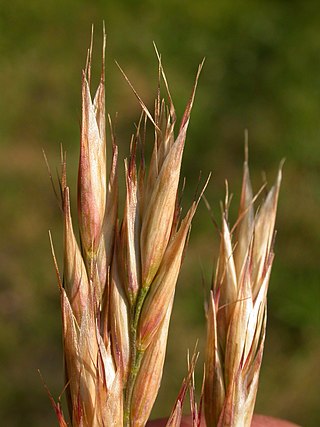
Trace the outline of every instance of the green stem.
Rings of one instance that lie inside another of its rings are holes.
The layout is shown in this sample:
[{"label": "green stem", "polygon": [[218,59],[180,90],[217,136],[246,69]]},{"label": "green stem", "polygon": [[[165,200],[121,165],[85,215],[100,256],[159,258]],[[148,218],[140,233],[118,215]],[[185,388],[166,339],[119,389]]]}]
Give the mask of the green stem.
[{"label": "green stem", "polygon": [[140,369],[141,362],[144,354],[144,350],[137,349],[137,335],[138,325],[143,304],[147,294],[149,288],[141,288],[138,295],[136,304],[132,311],[131,319],[130,338],[130,369],[127,382],[125,394],[124,411],[124,427],[130,427],[131,422],[130,418],[130,411],[133,392],[136,379],[138,373]]}]

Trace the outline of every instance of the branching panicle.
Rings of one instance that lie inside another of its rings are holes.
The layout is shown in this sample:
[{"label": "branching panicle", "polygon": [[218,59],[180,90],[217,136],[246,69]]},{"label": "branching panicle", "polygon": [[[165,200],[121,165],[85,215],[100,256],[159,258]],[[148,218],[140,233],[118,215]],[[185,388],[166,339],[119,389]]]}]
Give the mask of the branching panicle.
[{"label": "branching panicle", "polygon": [[[82,116],[78,181],[78,220],[80,235],[79,245],[73,229],[70,204],[70,191],[67,185],[65,155],[62,156],[62,174],[60,185],[64,223],[64,265],[63,284],[60,284],[65,366],[70,421],[73,427],[95,426],[144,426],[148,419],[161,381],[166,345],[175,289],[190,228],[197,204],[193,203],[185,218],[181,220],[177,196],[183,152],[196,84],[184,114],[178,135],[175,135],[176,115],[158,51],[159,67],[159,81],[154,118],[120,67],[121,71],[139,101],[142,112],[130,145],[130,156],[125,161],[125,180],[126,196],[123,216],[119,219],[118,204],[118,150],[114,128],[109,117],[111,144],[106,137],[105,98],[105,37],[104,33],[102,71],[95,97],[90,94],[92,40],[88,53],[82,80]],[[154,128],[154,145],[148,173],[144,156],[147,119]],[[163,78],[169,101],[169,107],[161,97],[160,78]],[[111,170],[107,173],[107,153],[111,155]],[[60,418],[59,406],[54,406]]]}]

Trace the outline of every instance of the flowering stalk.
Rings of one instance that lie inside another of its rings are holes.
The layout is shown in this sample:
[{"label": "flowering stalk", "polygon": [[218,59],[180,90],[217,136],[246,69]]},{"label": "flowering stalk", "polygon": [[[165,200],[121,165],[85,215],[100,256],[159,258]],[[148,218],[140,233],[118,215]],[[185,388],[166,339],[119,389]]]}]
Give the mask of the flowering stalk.
[{"label": "flowering stalk", "polygon": [[[104,34],[102,75],[95,96],[91,98],[90,87],[92,44],[88,52],[88,58],[82,79],[82,118],[78,180],[78,217],[80,240],[79,246],[72,226],[70,192],[67,182],[64,157],[62,163],[61,191],[64,222],[64,272],[62,282],[57,268],[61,298],[66,390],[71,425],[75,427],[93,426],[142,427],[147,422],[161,382],[169,325],[176,285],[191,224],[198,202],[193,202],[182,221],[177,197],[183,150],[197,83],[202,64],[199,68],[192,94],[185,110],[177,137],[175,133],[176,115],[159,55],[159,87],[161,75],[164,81],[169,101],[168,108],[157,92],[154,119],[138,96],[143,111],[136,133],[131,139],[130,158],[125,160],[126,195],[123,219],[118,219],[117,146],[110,117],[112,149],[108,146],[105,129],[105,111],[104,62],[105,40]],[[147,175],[143,154],[138,162],[138,153],[146,138],[146,125],[148,117],[154,126],[155,136],[152,158]],[[107,154],[112,151],[111,170],[107,175]],[[67,424],[58,405],[60,426]]]},{"label": "flowering stalk", "polygon": [[[241,199],[238,220],[231,231],[228,225],[228,199],[222,217],[222,228],[219,260],[207,310],[207,336],[205,372],[204,404],[207,427],[240,426],[250,426],[254,408],[265,337],[266,323],[267,290],[274,256],[273,249],[274,229],[278,198],[281,180],[281,167],[276,181],[256,215],[253,206],[254,200],[252,192],[247,161],[245,161]],[[235,245],[231,238],[236,227]]]}]

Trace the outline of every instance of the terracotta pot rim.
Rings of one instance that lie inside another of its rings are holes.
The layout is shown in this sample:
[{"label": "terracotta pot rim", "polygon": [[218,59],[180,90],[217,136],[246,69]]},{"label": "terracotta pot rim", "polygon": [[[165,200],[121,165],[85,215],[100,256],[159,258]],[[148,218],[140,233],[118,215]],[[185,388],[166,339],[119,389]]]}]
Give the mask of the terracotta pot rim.
[{"label": "terracotta pot rim", "polygon": [[[299,425],[286,420],[277,418],[270,416],[259,414],[254,414],[251,427],[301,427]],[[152,420],[147,423],[147,427],[166,427],[167,418],[161,418],[163,419]],[[184,416],[181,423],[181,427],[192,427],[192,421],[190,416]],[[205,424],[203,422],[202,427],[205,427]]]}]

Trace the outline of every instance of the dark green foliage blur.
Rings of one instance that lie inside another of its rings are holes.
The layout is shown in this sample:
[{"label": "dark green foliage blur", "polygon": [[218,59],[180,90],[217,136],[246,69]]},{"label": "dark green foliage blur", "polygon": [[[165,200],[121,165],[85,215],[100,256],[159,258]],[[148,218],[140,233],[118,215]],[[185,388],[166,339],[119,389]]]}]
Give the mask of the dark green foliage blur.
[{"label": "dark green foliage blur", "polygon": [[[213,170],[213,177],[206,192],[215,218],[219,221],[219,201],[224,197],[226,177],[233,196],[231,221],[235,218],[241,185],[244,129],[249,131],[249,154],[254,190],[258,190],[263,180],[262,171],[271,185],[281,159],[286,158],[277,221],[276,256],[270,285],[268,331],[256,411],[290,419],[305,426],[319,426],[320,294],[319,254],[320,240],[320,5],[316,2],[262,0],[256,1],[165,0],[161,1],[17,0],[1,2],[0,9],[0,299],[0,412],[1,426],[57,426],[54,414],[38,373],[38,368],[55,398],[62,392],[63,384],[59,298],[46,230],[51,228],[59,262],[62,267],[62,224],[59,209],[52,192],[42,154],[44,148],[54,171],[59,162],[60,142],[67,149],[69,182],[72,188],[75,215],[76,173],[78,157],[81,70],[84,65],[91,24],[95,23],[94,76],[93,82],[97,82],[100,63],[102,20],[107,24],[107,108],[113,118],[118,111],[117,132],[121,158],[127,155],[133,124],[140,117],[139,105],[114,63],[116,58],[147,105],[152,110],[157,81],[157,63],[152,44],[154,40],[161,53],[174,100],[180,117],[191,90],[198,63],[206,56],[206,61],[200,80],[185,152],[183,174],[188,179],[182,203],[187,209],[197,188],[200,169],[204,177]],[[199,339],[200,356],[197,379],[200,390],[204,335],[203,285],[208,290],[218,246],[218,234],[205,207],[201,202],[193,226],[190,241],[179,282],[168,347],[166,368],[154,416],[166,415],[170,411],[186,369],[186,352]]]}]

